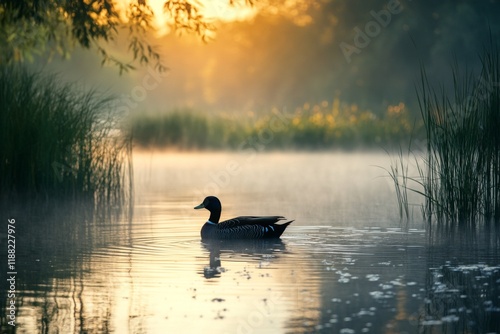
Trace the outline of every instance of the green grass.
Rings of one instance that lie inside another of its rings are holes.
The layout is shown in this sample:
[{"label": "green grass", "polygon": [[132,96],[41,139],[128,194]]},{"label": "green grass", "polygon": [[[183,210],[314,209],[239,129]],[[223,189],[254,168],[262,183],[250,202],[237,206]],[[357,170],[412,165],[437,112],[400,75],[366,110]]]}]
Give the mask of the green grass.
[{"label": "green grass", "polygon": [[[500,54],[497,46],[492,43],[479,58],[481,67],[479,72],[463,72],[456,63],[452,68],[451,75],[454,84],[451,92],[437,87],[430,82],[424,68],[422,66],[420,86],[417,91],[426,137],[426,148],[422,163],[418,167],[421,177],[412,177],[402,174],[395,178],[397,188],[401,179],[410,180],[418,183],[418,187],[409,189],[424,196],[424,215],[431,228],[433,222],[447,231],[456,229],[473,231],[480,225],[489,225],[491,221],[500,222]],[[405,198],[398,194],[398,201],[404,205]]]},{"label": "green grass", "polygon": [[118,130],[117,119],[112,112],[113,100],[94,91],[84,92],[73,84],[61,84],[57,76],[47,75],[41,72],[31,72],[19,66],[0,66],[0,73],[0,172],[0,196],[3,200],[24,198],[46,200],[55,198],[74,199],[87,199],[97,203],[121,203],[130,185],[127,172],[130,149],[130,142]]},{"label": "green grass", "polygon": [[135,143],[142,147],[173,148],[186,150],[201,149],[230,149],[237,150],[250,148],[255,150],[278,149],[319,149],[369,147],[380,147],[386,144],[398,144],[406,142],[410,137],[413,122],[403,103],[389,107],[384,111],[376,114],[368,110],[358,110],[356,105],[342,104],[337,98],[331,103],[324,101],[318,105],[313,106],[306,104],[292,112],[281,111],[276,109],[259,114],[253,113],[207,113],[186,109],[178,109],[173,111],[160,113],[142,113],[130,119],[129,124]]}]

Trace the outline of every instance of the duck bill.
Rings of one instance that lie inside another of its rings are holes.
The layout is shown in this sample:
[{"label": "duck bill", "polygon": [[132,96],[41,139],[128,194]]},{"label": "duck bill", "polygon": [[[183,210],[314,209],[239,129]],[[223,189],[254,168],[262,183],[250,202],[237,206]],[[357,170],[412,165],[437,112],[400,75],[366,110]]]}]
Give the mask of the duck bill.
[{"label": "duck bill", "polygon": [[205,208],[204,203],[203,203],[199,204],[199,205],[194,207],[194,209],[200,209]]}]

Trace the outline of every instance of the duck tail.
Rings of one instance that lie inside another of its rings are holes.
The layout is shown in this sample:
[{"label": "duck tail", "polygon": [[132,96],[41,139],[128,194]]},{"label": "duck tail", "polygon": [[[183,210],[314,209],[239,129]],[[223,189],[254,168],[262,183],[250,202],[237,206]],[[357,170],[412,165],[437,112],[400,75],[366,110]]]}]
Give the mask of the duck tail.
[{"label": "duck tail", "polygon": [[285,230],[289,224],[290,224],[295,220],[292,220],[282,224],[277,224],[273,226],[276,228],[276,237],[280,237]]}]

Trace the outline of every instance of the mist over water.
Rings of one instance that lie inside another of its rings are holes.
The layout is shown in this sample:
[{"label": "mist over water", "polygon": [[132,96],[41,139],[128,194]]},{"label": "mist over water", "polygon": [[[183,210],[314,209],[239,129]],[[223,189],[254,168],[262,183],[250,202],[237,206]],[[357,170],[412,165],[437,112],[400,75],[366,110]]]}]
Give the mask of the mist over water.
[{"label": "mist over water", "polygon": [[[266,6],[250,19],[219,23],[216,38],[205,45],[194,36],[148,36],[159,48],[168,71],[164,74],[147,65],[120,77],[116,68],[100,67],[101,57],[92,50],[76,50],[69,61],[39,59],[29,67],[60,73],[56,80],[77,82],[76,90],[93,90],[117,97],[106,109],[124,121],[111,124],[110,133],[128,128],[132,116],[160,116],[148,120],[143,148],[174,148],[187,151],[133,151],[133,202],[130,207],[89,207],[63,199],[40,207],[30,202],[1,205],[0,254],[0,321],[1,333],[346,333],[500,333],[500,241],[492,228],[471,237],[458,231],[452,238],[431,230],[422,217],[422,196],[409,192],[409,218],[401,221],[393,182],[386,171],[394,160],[378,148],[403,142],[421,119],[414,87],[424,67],[430,80],[448,89],[453,79],[449,71],[454,55],[460,68],[478,70],[478,55],[491,36],[500,34],[498,0],[480,2],[381,0],[367,2],[335,1],[287,1],[281,6]],[[222,200],[222,220],[242,215],[282,215],[293,221],[279,240],[255,241],[201,242],[200,231],[209,211],[192,209],[211,194]],[[128,59],[122,35],[105,47],[120,59]],[[6,243],[15,234],[15,264]],[[169,134],[162,145],[152,130]],[[159,123],[164,112],[174,116],[172,122]],[[408,177],[418,177],[419,171],[410,163]],[[26,165],[27,173],[44,174]],[[370,151],[354,151],[361,146],[375,148]],[[413,149],[421,149],[417,133]],[[19,127],[28,141],[31,134]],[[488,80],[483,89],[497,84]],[[60,162],[47,159],[45,166]],[[233,152],[209,151],[230,148]]]},{"label": "mist over water", "polygon": [[[498,332],[500,328],[494,320],[500,310],[500,259],[497,248],[479,247],[470,252],[463,248],[429,245],[418,214],[407,227],[400,224],[392,186],[381,169],[372,165],[388,166],[389,160],[385,153],[265,153],[250,155],[242,153],[183,153],[135,152],[135,202],[133,216],[123,216],[116,221],[104,217],[91,219],[85,212],[57,210],[45,217],[55,223],[30,234],[22,226],[30,227],[30,214],[14,213],[20,232],[18,236],[18,293],[17,330],[24,332],[166,333],[183,330],[233,333],[374,332],[437,332],[470,330],[480,332]],[[206,192],[219,197],[223,205],[222,219],[243,215],[283,215],[295,221],[285,232],[280,241],[201,242],[199,232],[209,213],[192,208],[202,201]],[[62,230],[62,220],[83,228]],[[8,326],[2,316],[2,330]]]}]

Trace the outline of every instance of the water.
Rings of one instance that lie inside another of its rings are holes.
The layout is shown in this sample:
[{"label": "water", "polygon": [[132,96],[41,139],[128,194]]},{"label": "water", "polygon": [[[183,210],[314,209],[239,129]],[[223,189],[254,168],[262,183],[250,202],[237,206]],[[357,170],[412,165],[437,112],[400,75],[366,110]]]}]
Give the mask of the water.
[{"label": "water", "polygon": [[[416,207],[412,224],[401,229],[392,183],[378,166],[389,167],[386,154],[334,153],[275,153],[257,154],[235,153],[141,153],[135,155],[136,196],[133,215],[116,218],[91,215],[88,211],[61,208],[32,215],[29,210],[2,212],[2,219],[16,218],[16,331],[22,333],[329,333],[500,332],[500,258],[498,248],[480,242],[481,247],[466,248],[459,244],[428,244]],[[200,242],[199,231],[209,212],[192,209],[208,194],[217,195],[223,204],[222,219],[240,215],[283,215],[295,221],[278,241]],[[2,330],[9,331],[6,286],[2,278]],[[0,235],[3,246],[7,235]],[[2,262],[7,257],[2,249]]]}]

